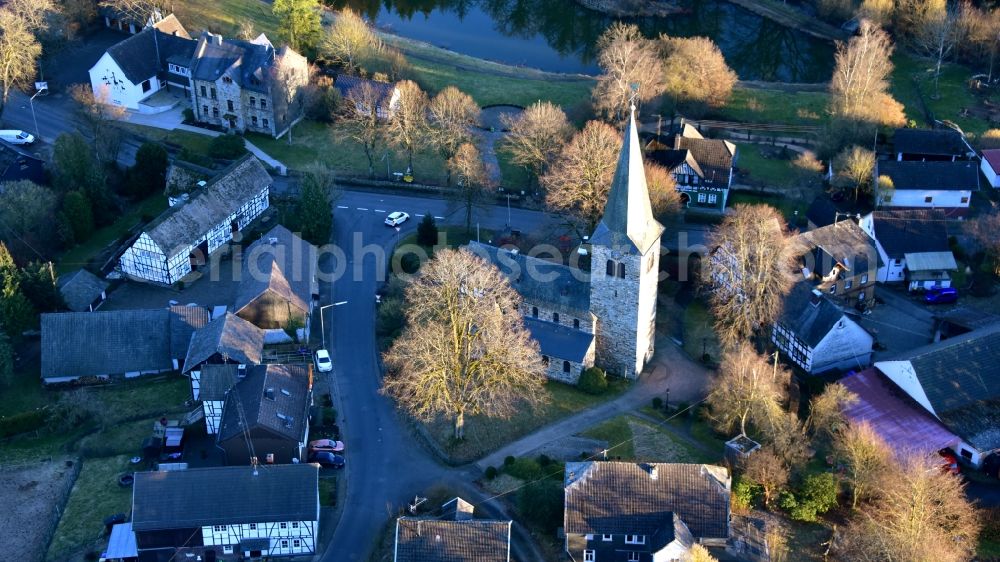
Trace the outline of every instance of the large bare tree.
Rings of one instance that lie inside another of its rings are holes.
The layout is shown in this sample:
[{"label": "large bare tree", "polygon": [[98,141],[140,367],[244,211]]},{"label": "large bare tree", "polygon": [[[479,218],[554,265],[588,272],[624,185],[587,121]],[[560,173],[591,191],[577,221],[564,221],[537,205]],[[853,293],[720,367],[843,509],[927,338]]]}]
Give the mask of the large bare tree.
[{"label": "large bare tree", "polygon": [[372,83],[365,81],[354,87],[347,92],[345,103],[341,104],[340,125],[336,130],[361,145],[368,161],[369,167],[369,177],[375,177],[375,159],[380,147],[384,146],[386,124],[379,114],[379,109],[382,103],[388,103],[383,98],[381,91],[375,87]]},{"label": "large bare tree", "polygon": [[887,33],[867,20],[861,22],[859,32],[846,43],[838,43],[835,58],[835,66],[830,85],[831,97],[831,108],[834,114],[840,117],[858,121],[890,125],[899,124],[904,118],[901,107],[889,94],[889,78],[893,68],[891,57],[894,47]]},{"label": "large bare tree", "polygon": [[592,232],[602,215],[607,199],[622,142],[619,133],[608,124],[597,121],[589,121],[562,150],[557,159],[541,179],[541,185],[546,189],[546,205],[570,215],[585,226],[588,232]]},{"label": "large bare tree", "polygon": [[754,452],[742,463],[744,477],[761,486],[764,497],[764,505],[769,508],[780,490],[786,487],[789,481],[790,473],[783,459],[774,452],[771,446],[766,446]]},{"label": "large bare tree", "polygon": [[831,439],[847,428],[847,421],[844,413],[845,409],[858,401],[858,396],[846,388],[843,384],[833,383],[826,386],[821,393],[813,398],[810,402],[810,413],[806,425],[813,435],[819,439]]},{"label": "large bare tree", "polygon": [[967,498],[962,479],[940,469],[940,459],[935,455],[914,454],[905,457],[882,472],[872,504],[856,515],[844,533],[844,540],[841,546],[846,559],[867,562],[881,561],[920,562],[926,561],[945,562],[957,562],[971,560],[975,557],[978,536],[982,525],[978,512]]},{"label": "large bare tree", "polygon": [[1000,230],[1000,211],[994,208],[991,212],[982,214],[975,218],[965,223],[965,231],[984,251],[988,259],[992,262],[994,275],[1000,276],[1000,239],[997,235]]},{"label": "large bare tree", "polygon": [[26,21],[11,11],[0,9],[0,88],[2,88],[2,104],[0,104],[0,114],[7,103],[11,89],[26,87],[34,77],[36,72],[36,64],[42,50],[40,44]]},{"label": "large bare tree", "polygon": [[873,188],[872,177],[876,161],[875,153],[863,147],[853,145],[842,150],[834,159],[834,166],[838,181],[853,189],[855,202],[862,191],[868,191]]},{"label": "large bare tree", "polygon": [[537,344],[525,328],[518,309],[520,297],[497,268],[465,249],[443,249],[422,267],[419,274],[406,289],[407,326],[384,357],[391,372],[385,377],[384,391],[396,399],[400,407],[418,419],[429,420],[441,415],[453,418],[455,438],[463,438],[466,415],[507,418],[522,411],[523,406],[536,404],[543,400],[544,368]]},{"label": "large bare tree", "polygon": [[427,110],[429,102],[427,94],[414,82],[409,80],[403,80],[398,83],[396,87],[399,93],[397,105],[393,109],[388,120],[388,136],[390,143],[405,150],[408,157],[408,165],[411,172],[413,167],[413,154],[417,147],[426,139],[428,123],[427,118]]},{"label": "large bare tree", "polygon": [[48,30],[52,23],[53,16],[57,15],[59,11],[52,0],[9,0],[3,4],[2,10],[7,11],[19,18],[24,22],[28,30],[34,33],[43,33]]},{"label": "large bare tree", "polygon": [[357,72],[382,46],[382,42],[369,25],[362,17],[347,6],[337,14],[332,25],[328,27],[320,46],[321,53],[332,62],[339,65],[350,72]]},{"label": "large bare tree", "polygon": [[522,113],[515,116],[506,113],[501,116],[501,123],[508,132],[503,142],[503,149],[510,154],[511,162],[528,170],[534,179],[540,178],[550,163],[554,160],[573,133],[573,129],[561,108],[553,103],[539,101],[527,107]]},{"label": "large bare tree", "polygon": [[644,37],[636,25],[615,22],[600,37],[597,44],[598,53],[597,62],[603,71],[592,94],[595,108],[610,119],[619,120],[626,117],[631,98],[635,97],[639,101],[648,101],[662,92],[664,77],[661,67],[661,61],[654,42]]},{"label": "large bare tree", "polygon": [[110,8],[125,18],[133,21],[141,25],[146,23],[156,10],[164,11],[165,3],[163,0],[101,0],[98,4],[102,7]]},{"label": "large bare tree", "polygon": [[913,45],[922,53],[935,62],[934,70],[935,98],[940,96],[939,82],[942,64],[951,54],[960,38],[957,13],[953,10],[945,8],[945,10],[932,12],[927,19],[916,32],[912,39]]},{"label": "large bare tree", "polygon": [[[428,108],[429,119],[428,135],[430,143],[437,148],[442,157],[449,161],[456,155],[460,147],[469,142],[473,136],[470,127],[478,125],[480,117],[480,109],[472,97],[449,85],[442,90],[429,101]],[[449,164],[447,183],[450,184],[453,167]]]},{"label": "large bare tree", "polygon": [[908,40],[912,40],[923,32],[928,25],[943,14],[947,9],[947,0],[896,0],[896,5],[894,13],[894,31]]},{"label": "large bare tree", "polygon": [[485,205],[493,199],[492,183],[486,170],[481,154],[473,143],[464,143],[457,150],[455,154],[448,162],[448,167],[457,176],[457,186],[451,193],[451,199],[462,205],[465,212],[465,223],[467,232],[471,232],[473,210],[478,206]]},{"label": "large bare tree", "polygon": [[124,119],[127,113],[126,107],[111,103],[108,85],[102,85],[95,93],[88,84],[75,84],[69,88],[70,95],[78,105],[78,113],[88,133],[92,138],[93,144],[98,160],[104,163],[116,162],[119,153],[123,135],[116,122]]},{"label": "large bare tree", "polygon": [[660,46],[664,59],[662,68],[665,78],[664,92],[677,104],[684,109],[697,111],[705,107],[714,108],[726,105],[738,78],[735,72],[729,68],[719,48],[711,39],[704,37],[681,38],[662,35],[660,39]]},{"label": "large bare tree", "polygon": [[723,343],[730,346],[743,342],[771,326],[781,313],[784,297],[790,289],[794,280],[790,269],[797,252],[793,238],[787,233],[783,217],[771,206],[737,204],[709,238],[710,254],[702,281],[710,291],[709,299],[716,322],[716,330]]},{"label": "large bare tree", "polygon": [[748,425],[765,432],[775,423],[775,419],[784,413],[781,406],[787,395],[788,371],[758,354],[748,344],[740,343],[724,354],[719,373],[706,399],[710,409],[710,418],[717,429],[724,432],[739,430],[741,435],[747,435]]},{"label": "large bare tree", "polygon": [[837,433],[833,443],[835,456],[845,469],[846,481],[851,491],[852,501],[852,508],[856,509],[860,502],[872,498],[880,478],[893,461],[891,449],[867,422],[849,423],[844,431]]},{"label": "large bare tree", "polygon": [[681,205],[680,194],[677,190],[675,177],[664,167],[647,160],[644,164],[645,175],[653,212],[657,218],[664,219],[679,212]]}]

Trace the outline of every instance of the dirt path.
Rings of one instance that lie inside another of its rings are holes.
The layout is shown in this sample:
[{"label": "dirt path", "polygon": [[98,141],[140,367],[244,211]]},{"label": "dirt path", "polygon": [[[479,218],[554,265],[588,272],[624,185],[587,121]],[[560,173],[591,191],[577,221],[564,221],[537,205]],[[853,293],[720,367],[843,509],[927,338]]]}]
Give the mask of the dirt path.
[{"label": "dirt path", "polygon": [[78,473],[77,467],[78,461],[74,461],[72,466],[66,466],[67,459],[48,459],[43,462],[35,462],[14,466],[0,467],[0,503],[4,508],[0,513],[0,529],[4,530],[6,544],[4,557],[8,560],[29,561],[42,560],[61,512]]},{"label": "dirt path", "polygon": [[484,165],[487,176],[490,180],[492,185],[499,186],[502,182],[502,177],[496,152],[496,144],[502,137],[504,133],[497,131],[489,131],[475,130],[476,140]]}]

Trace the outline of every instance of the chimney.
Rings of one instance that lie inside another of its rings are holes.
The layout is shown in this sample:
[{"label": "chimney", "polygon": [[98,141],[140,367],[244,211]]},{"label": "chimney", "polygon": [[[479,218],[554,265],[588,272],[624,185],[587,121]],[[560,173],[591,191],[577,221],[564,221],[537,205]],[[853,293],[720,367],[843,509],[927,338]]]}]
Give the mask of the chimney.
[{"label": "chimney", "polygon": [[443,518],[458,521],[469,520],[473,519],[474,506],[459,497],[456,497],[442,505],[442,514]]},{"label": "chimney", "polygon": [[266,388],[264,393],[264,397],[269,400],[275,400],[275,392],[274,388]]},{"label": "chimney", "polygon": [[643,464],[643,469],[649,474],[650,478],[654,481],[658,479],[658,468],[655,464],[649,463],[644,465]]},{"label": "chimney", "polygon": [[247,366],[245,364],[241,364],[237,366],[237,375],[238,379],[242,379],[246,377],[247,370]]},{"label": "chimney", "polygon": [[211,41],[214,45],[221,46],[222,44],[222,38],[221,34],[210,34]]},{"label": "chimney", "polygon": [[810,302],[813,306],[817,306],[822,298],[822,292],[818,289],[812,289],[811,293]]}]

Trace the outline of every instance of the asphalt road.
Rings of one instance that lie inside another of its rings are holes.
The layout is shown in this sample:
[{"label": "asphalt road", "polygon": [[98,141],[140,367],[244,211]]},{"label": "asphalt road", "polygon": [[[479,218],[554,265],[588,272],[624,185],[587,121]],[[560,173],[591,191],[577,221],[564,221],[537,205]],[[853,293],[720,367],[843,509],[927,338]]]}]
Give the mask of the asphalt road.
[{"label": "asphalt road", "polygon": [[[463,211],[449,207],[448,201],[418,196],[389,195],[349,191],[336,202],[334,242],[345,251],[342,258],[332,254],[324,256],[320,266],[322,273],[345,268],[347,274],[322,286],[322,305],[347,301],[342,305],[325,309],[328,346],[333,356],[343,439],[349,451],[346,478],[347,490],[343,513],[323,561],[365,561],[387,519],[419,493],[436,483],[468,479],[473,474],[440,466],[412,436],[390,400],[379,394],[381,375],[375,340],[375,295],[383,268],[371,246],[362,254],[358,248],[370,245],[388,252],[397,240],[397,231],[383,224],[387,212],[406,211],[414,217],[402,226],[398,236],[402,237],[415,230],[420,215],[429,212],[440,218],[438,222],[461,223],[464,219]],[[558,219],[540,212],[511,209],[512,224],[523,231],[542,232],[560,228]],[[494,207],[476,211],[475,219],[483,228],[502,229],[507,221],[507,207]]]}]

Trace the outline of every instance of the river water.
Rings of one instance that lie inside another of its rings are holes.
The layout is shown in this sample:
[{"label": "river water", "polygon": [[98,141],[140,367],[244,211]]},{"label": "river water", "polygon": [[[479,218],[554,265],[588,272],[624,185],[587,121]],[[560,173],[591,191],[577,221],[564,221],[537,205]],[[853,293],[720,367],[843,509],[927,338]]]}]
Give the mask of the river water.
[{"label": "river water", "polygon": [[[328,2],[333,8],[352,7],[386,31],[480,58],[555,72],[598,74],[594,50],[595,41],[616,18],[583,8],[572,0],[333,0]],[[761,17],[724,0],[683,0],[686,13],[663,18],[653,17],[631,19],[651,38],[663,33],[676,36],[708,36],[718,44],[728,63],[742,79],[793,82],[819,82],[829,80],[833,61],[833,45]]]}]

